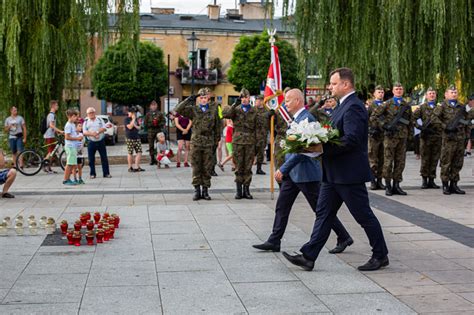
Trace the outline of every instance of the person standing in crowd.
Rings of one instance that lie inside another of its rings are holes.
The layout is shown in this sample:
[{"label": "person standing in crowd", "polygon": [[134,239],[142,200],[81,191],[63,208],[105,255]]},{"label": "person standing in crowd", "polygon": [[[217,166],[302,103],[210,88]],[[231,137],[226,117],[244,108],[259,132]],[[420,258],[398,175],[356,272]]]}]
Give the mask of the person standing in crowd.
[{"label": "person standing in crowd", "polygon": [[312,108],[312,107],[316,105],[316,104],[313,98],[311,97],[309,97],[308,100],[307,104],[307,108],[308,110]]},{"label": "person standing in crowd", "polygon": [[433,112],[436,106],[436,91],[430,86],[425,93],[426,100],[413,114],[413,119],[415,122],[416,126],[420,131],[420,147],[421,163],[420,172],[422,179],[422,189],[426,189],[431,188],[436,189],[441,188],[433,181],[436,177],[436,170],[441,153],[442,133],[442,127],[440,123],[433,120]]},{"label": "person standing in crowd", "polygon": [[59,108],[59,104],[57,100],[50,100],[50,112],[46,118],[46,125],[47,129],[43,135],[44,140],[47,147],[47,154],[46,159],[51,158],[50,163],[44,166],[44,171],[49,174],[58,173],[50,168],[53,161],[54,156],[50,156],[54,149],[54,144],[56,141],[56,134],[64,134],[63,130],[58,129],[56,125],[56,113]]},{"label": "person standing in crowd", "polygon": [[155,146],[155,141],[156,137],[159,132],[163,132],[166,121],[165,117],[162,112],[158,110],[158,104],[154,99],[150,104],[149,111],[145,117],[145,125],[147,129],[147,133],[149,149],[150,161],[150,165],[157,165],[156,157]]},{"label": "person standing in crowd", "polygon": [[376,85],[373,95],[374,98],[367,108],[369,120],[369,135],[368,150],[370,167],[372,172],[373,179],[372,177],[370,188],[372,190],[384,190],[385,188],[382,182],[382,175],[384,159],[384,147],[383,140],[384,142],[383,124],[382,120],[376,118],[373,114],[377,108],[383,104],[384,95],[385,93],[384,88],[380,85]]},{"label": "person standing in crowd", "polygon": [[218,176],[218,175],[215,170],[215,167],[219,164],[222,159],[222,131],[223,129],[222,124],[223,118],[222,113],[222,109],[220,104],[217,104],[217,111],[218,111],[220,135],[221,135],[217,144],[213,149],[213,154],[212,161],[213,161],[210,173],[212,177],[213,176]]},{"label": "person standing in crowd", "polygon": [[399,185],[402,180],[402,174],[405,167],[406,157],[406,150],[407,140],[413,129],[412,124],[412,115],[411,106],[403,99],[404,89],[400,83],[394,83],[392,91],[394,97],[385,102],[376,109],[373,114],[375,119],[383,121],[384,137],[384,155],[383,176],[385,180],[385,193],[388,197],[394,194],[403,195],[408,195]]},{"label": "person standing in crowd", "polygon": [[77,129],[75,124],[79,116],[79,112],[75,109],[68,109],[66,113],[68,120],[64,128],[65,140],[65,144],[64,148],[66,153],[66,168],[65,166],[63,185],[77,185],[78,182],[70,180],[71,174],[75,174],[77,166],[77,150],[78,142],[82,140],[83,136],[77,134]]},{"label": "person standing in crowd", "polygon": [[[124,121],[125,128],[126,142],[128,153],[127,159],[129,172],[141,172],[145,170],[140,167],[140,164],[142,152],[142,148],[139,133],[140,126],[137,120],[137,107],[131,106],[128,112],[128,117]],[[135,160],[133,160],[133,156],[134,152],[136,153]]]},{"label": "person standing in crowd", "polygon": [[[474,120],[472,120],[471,123],[470,129],[468,135],[469,133],[469,138],[467,143],[465,152],[464,156],[466,157],[470,157],[471,156],[472,144],[474,140]],[[469,110],[469,111],[474,109],[474,93],[470,95],[468,99],[468,104],[466,105],[466,109]]]},{"label": "person standing in crowd", "polygon": [[[18,154],[24,150],[24,144],[26,144],[27,138],[27,131],[25,121],[23,117],[18,114],[17,106],[12,106],[10,112],[10,116],[6,118],[4,126],[4,130],[8,133],[9,146],[12,152],[13,163],[14,167],[17,167],[16,162]],[[23,168],[23,161],[20,159],[18,167]]]},{"label": "person standing in crowd", "polygon": [[250,95],[248,90],[243,88],[240,93],[240,98],[232,105],[224,106],[223,113],[224,118],[232,119],[234,128],[233,141],[233,155],[236,166],[235,174],[236,190],[235,199],[253,199],[249,189],[252,178],[252,167],[255,156],[256,135],[257,127],[257,111],[250,105]]},{"label": "person standing in crowd", "polygon": [[0,185],[3,185],[2,193],[1,194],[1,198],[7,198],[9,199],[14,198],[14,195],[8,192],[9,190],[16,178],[16,173],[17,175],[16,169],[13,168],[9,169],[4,169],[5,167],[5,160],[4,155],[2,150],[0,148]]},{"label": "person standing in crowd", "polygon": [[232,171],[235,171],[235,164],[233,160],[233,148],[232,144],[233,130],[233,123],[231,119],[226,119],[225,137],[225,141],[227,154],[226,158],[224,159],[222,163],[218,164],[219,168],[223,171],[224,171],[224,166],[228,161],[232,161],[233,166],[232,167]]},{"label": "person standing in crowd", "polygon": [[388,251],[380,224],[370,207],[366,184],[372,178],[368,158],[368,119],[367,112],[362,102],[355,93],[354,84],[354,78],[351,68],[339,68],[331,72],[329,89],[340,101],[338,109],[331,118],[332,125],[340,131],[340,140],[343,145],[323,144],[324,152],[322,156],[323,178],[316,210],[316,218],[310,240],[300,248],[301,254],[291,255],[283,251],[283,256],[293,264],[301,267],[307,271],[311,271],[314,267],[315,262],[328,239],[339,209],[343,203],[345,204],[356,221],[363,227],[372,248],[372,256],[367,263],[357,268],[362,271],[376,270],[389,265]]},{"label": "person standing in crowd", "polygon": [[190,149],[190,143],[192,132],[191,127],[192,129],[192,121],[188,118],[176,113],[174,120],[176,126],[178,146],[176,167],[181,167],[181,155],[184,148],[184,167],[189,167],[188,158],[189,153]]},{"label": "person standing in crowd", "polygon": [[87,137],[88,141],[87,150],[88,154],[88,158],[90,170],[90,179],[96,179],[95,159],[95,155],[98,150],[100,157],[103,176],[105,178],[111,178],[109,167],[109,165],[105,140],[106,125],[102,119],[96,116],[96,111],[93,107],[89,107],[86,111],[88,117],[87,118],[84,123],[83,130],[83,134]]},{"label": "person standing in crowd", "polygon": [[464,144],[466,136],[466,130],[470,123],[470,119],[474,119],[474,110],[467,111],[466,106],[458,103],[458,92],[455,85],[451,85],[445,92],[445,99],[443,103],[435,107],[433,111],[433,117],[437,123],[440,123],[443,129],[442,140],[442,145],[440,162],[441,170],[440,175],[443,187],[443,194],[448,195],[452,193],[457,194],[465,194],[465,191],[461,190],[457,184],[460,179],[460,172],[463,166],[464,158]]},{"label": "person standing in crowd", "polygon": [[[270,110],[268,115],[274,117],[274,148],[275,166],[275,170],[278,170],[283,164],[285,159],[283,154],[279,153],[283,150],[280,145],[280,142],[285,139],[287,128],[288,130],[288,125],[281,115],[277,112],[279,111]],[[286,87],[283,92],[284,96],[292,88]],[[281,106],[285,106],[284,102]]]},{"label": "person standing in crowd", "polygon": [[200,199],[211,200],[208,190],[211,186],[211,170],[213,166],[213,149],[215,149],[220,138],[221,124],[218,112],[218,108],[214,102],[210,102],[210,91],[206,88],[201,88],[198,92],[200,104],[196,105],[196,96],[192,95],[180,103],[176,108],[176,112],[181,115],[187,117],[193,121],[193,130],[191,138],[191,155],[192,177],[192,184],[194,187],[194,193],[193,200],[196,201]]},{"label": "person standing in crowd", "polygon": [[257,128],[256,135],[256,161],[257,165],[256,174],[261,175],[267,175],[262,169],[262,164],[264,163],[265,153],[265,149],[267,145],[266,140],[267,142],[267,136],[269,129],[269,121],[267,111],[264,106],[263,102],[264,98],[262,95],[258,95],[255,101],[255,109],[257,113],[257,120],[256,124]]},{"label": "person standing in crowd", "polygon": [[[281,240],[287,227],[289,217],[293,204],[301,191],[315,213],[322,176],[320,162],[314,158],[319,154],[313,153],[305,153],[303,154],[287,154],[285,157],[285,162],[275,174],[275,179],[282,184],[275,209],[275,216],[272,232],[267,241],[262,244],[253,245],[254,248],[261,250],[279,252]],[[294,121],[298,123],[306,119],[311,123],[316,120],[305,108],[303,94],[299,89],[293,89],[286,93],[285,100],[288,110],[294,116]],[[340,221],[335,217],[333,228],[338,237],[338,249],[337,253],[342,252],[345,248],[354,242]]]}]

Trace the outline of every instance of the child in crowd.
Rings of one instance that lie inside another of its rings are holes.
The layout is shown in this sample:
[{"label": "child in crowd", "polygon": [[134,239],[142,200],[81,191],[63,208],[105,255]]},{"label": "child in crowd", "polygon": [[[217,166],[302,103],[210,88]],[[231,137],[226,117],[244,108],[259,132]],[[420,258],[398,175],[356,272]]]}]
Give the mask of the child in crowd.
[{"label": "child in crowd", "polygon": [[79,112],[75,109],[67,109],[66,113],[68,120],[65,126],[64,132],[65,136],[65,150],[67,159],[65,168],[63,184],[66,185],[77,185],[77,182],[71,180],[70,178],[71,174],[75,174],[75,172],[77,165],[77,142],[83,140],[83,136],[78,136],[75,123],[79,116]]},{"label": "child in crowd", "polygon": [[77,167],[76,171],[74,175],[74,179],[77,184],[85,184],[85,183],[82,178],[82,172],[84,161],[83,148],[84,150],[85,139],[82,132],[83,132],[83,126],[82,122],[78,122],[76,126],[76,129],[78,136],[82,136],[82,140],[81,141],[77,141],[76,146],[77,144]]},{"label": "child in crowd", "polygon": [[225,141],[228,154],[227,156],[222,163],[219,163],[218,166],[223,172],[224,170],[224,166],[230,159],[234,165],[232,168],[232,171],[236,170],[235,169],[235,165],[233,161],[233,148],[232,144],[233,128],[233,123],[231,119],[226,119],[226,130]]},{"label": "child in crowd", "polygon": [[165,167],[165,168],[169,168],[169,164],[171,163],[170,157],[171,159],[174,155],[172,151],[167,144],[165,136],[163,132],[161,132],[157,134],[157,153],[158,151],[157,158],[157,167],[160,168],[162,163]]}]

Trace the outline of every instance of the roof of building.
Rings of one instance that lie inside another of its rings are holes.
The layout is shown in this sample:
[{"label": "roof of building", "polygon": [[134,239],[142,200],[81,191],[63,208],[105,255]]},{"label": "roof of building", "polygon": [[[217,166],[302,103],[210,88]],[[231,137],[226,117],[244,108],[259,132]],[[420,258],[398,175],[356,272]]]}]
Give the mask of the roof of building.
[{"label": "roof of building", "polygon": [[[261,32],[265,29],[270,28],[276,28],[278,33],[291,33],[290,26],[284,24],[283,20],[280,18],[276,18],[272,20],[268,19],[237,20],[224,17],[220,17],[219,20],[211,20],[207,15],[175,14],[169,14],[171,15],[146,13],[140,15],[140,28],[146,28],[170,30],[191,30],[195,31],[199,30],[218,31],[247,32]],[[109,19],[110,25],[114,25],[115,19],[116,18],[113,14]]]}]

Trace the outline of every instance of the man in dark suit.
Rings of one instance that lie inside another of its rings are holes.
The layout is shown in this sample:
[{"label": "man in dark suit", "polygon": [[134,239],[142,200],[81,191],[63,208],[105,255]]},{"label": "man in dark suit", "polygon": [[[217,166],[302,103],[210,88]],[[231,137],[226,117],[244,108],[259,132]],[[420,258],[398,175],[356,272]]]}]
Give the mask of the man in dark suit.
[{"label": "man in dark suit", "polygon": [[[289,215],[295,200],[301,191],[315,212],[318,198],[321,178],[321,168],[318,160],[314,159],[318,154],[316,153],[304,153],[302,154],[286,154],[284,164],[275,172],[275,178],[277,182],[281,182],[280,192],[277,201],[273,229],[272,233],[266,242],[262,244],[254,245],[252,247],[262,250],[268,250],[276,252],[280,252],[280,243],[288,223]],[[315,118],[305,108],[303,94],[299,89],[294,89],[287,92],[285,96],[285,103],[288,110],[292,115],[295,122],[298,123],[306,119],[310,122],[314,122]],[[338,237],[338,244],[346,244],[347,247],[354,242],[340,221],[336,217],[333,223],[333,228]]]},{"label": "man in dark suit", "polygon": [[323,158],[323,179],[316,211],[316,218],[310,240],[300,250],[302,254],[291,255],[285,252],[282,253],[290,262],[308,271],[314,269],[314,263],[323,247],[327,241],[338,210],[344,202],[352,215],[365,231],[372,247],[372,258],[365,264],[357,268],[361,271],[376,270],[389,264],[387,248],[380,224],[370,207],[367,190],[365,183],[371,180],[371,172],[368,160],[368,121],[367,112],[363,104],[355,94],[353,73],[351,69],[345,68],[339,68],[330,73],[330,88],[332,95],[340,99],[340,104],[336,109],[331,117],[332,126],[340,131],[341,146],[325,144]]}]

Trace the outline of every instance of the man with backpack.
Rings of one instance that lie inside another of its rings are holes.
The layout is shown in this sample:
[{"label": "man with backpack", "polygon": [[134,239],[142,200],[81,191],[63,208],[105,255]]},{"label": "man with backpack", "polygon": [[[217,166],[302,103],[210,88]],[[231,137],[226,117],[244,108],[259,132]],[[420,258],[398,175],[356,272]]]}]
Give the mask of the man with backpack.
[{"label": "man with backpack", "polygon": [[[56,134],[63,134],[63,131],[56,127],[56,113],[59,108],[58,100],[50,100],[50,112],[43,120],[41,126],[41,132],[43,133],[43,137],[47,146],[47,152],[48,150],[47,158],[49,158],[51,153],[54,149],[54,144],[56,141]],[[44,171],[50,174],[57,173],[51,169],[51,163],[44,166]]]}]

